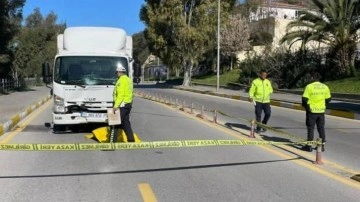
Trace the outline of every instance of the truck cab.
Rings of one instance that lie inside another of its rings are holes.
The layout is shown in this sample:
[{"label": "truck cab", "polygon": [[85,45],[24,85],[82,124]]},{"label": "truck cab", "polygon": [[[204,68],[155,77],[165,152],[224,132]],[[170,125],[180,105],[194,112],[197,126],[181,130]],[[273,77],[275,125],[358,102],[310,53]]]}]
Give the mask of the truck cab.
[{"label": "truck cab", "polygon": [[[128,76],[133,80],[132,40],[132,36],[127,36],[124,30],[118,28],[96,27],[74,27],[65,29],[64,34],[58,35],[58,42],[57,40],[58,51],[54,61],[52,75],[52,88],[54,105],[52,114],[53,118],[53,129],[55,133],[65,131],[70,126],[75,126],[80,124],[95,123],[107,123],[107,109],[113,107],[113,91],[116,80],[115,70],[117,65],[120,64],[126,68]],[[43,77],[49,76],[48,70],[44,70]]]}]

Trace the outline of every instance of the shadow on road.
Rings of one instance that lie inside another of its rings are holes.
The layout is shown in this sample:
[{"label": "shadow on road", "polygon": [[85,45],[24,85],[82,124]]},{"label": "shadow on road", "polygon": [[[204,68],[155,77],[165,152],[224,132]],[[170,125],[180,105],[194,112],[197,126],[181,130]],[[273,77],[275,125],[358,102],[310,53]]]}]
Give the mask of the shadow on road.
[{"label": "shadow on road", "polygon": [[275,163],[278,162],[291,161],[300,159],[302,158],[294,158],[290,159],[278,160],[264,161],[246,162],[236,163],[214,164],[203,165],[174,167],[162,168],[147,169],[133,170],[117,171],[103,172],[99,172],[79,173],[57,174],[51,174],[29,175],[22,175],[4,176],[0,176],[0,179],[4,179],[25,178],[46,178],[61,177],[82,176],[104,175],[110,175],[123,174],[136,173],[157,172],[170,171],[187,170],[202,169],[213,168],[222,167],[239,166],[257,164]]},{"label": "shadow on road", "polygon": [[166,117],[175,118],[188,119],[185,117],[183,117],[179,115],[180,116],[173,116],[162,114],[148,113],[136,111],[130,113],[139,114],[148,115],[155,116]]},{"label": "shadow on road", "polygon": [[259,136],[261,136],[263,140],[267,141],[280,142],[291,142],[291,140],[289,139],[280,137],[268,136],[262,134]]},{"label": "shadow on road", "polygon": [[162,84],[164,83],[159,83],[157,84],[138,84],[134,85],[134,88],[153,89],[151,88],[161,89],[172,88],[172,85]]},{"label": "shadow on road", "polygon": [[242,129],[246,130],[250,130],[251,129],[248,125],[236,123],[225,123],[225,126],[231,129],[233,128],[233,127]]}]

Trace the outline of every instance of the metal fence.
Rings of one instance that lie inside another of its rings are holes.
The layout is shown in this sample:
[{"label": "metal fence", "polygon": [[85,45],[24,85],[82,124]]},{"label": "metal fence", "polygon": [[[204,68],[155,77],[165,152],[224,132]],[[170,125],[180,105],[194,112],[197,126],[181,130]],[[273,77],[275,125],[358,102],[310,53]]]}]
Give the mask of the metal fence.
[{"label": "metal fence", "polygon": [[36,84],[36,79],[34,78],[30,78],[19,80],[18,78],[17,80],[10,78],[0,78],[0,92],[5,92],[20,88],[27,86],[35,86]]}]

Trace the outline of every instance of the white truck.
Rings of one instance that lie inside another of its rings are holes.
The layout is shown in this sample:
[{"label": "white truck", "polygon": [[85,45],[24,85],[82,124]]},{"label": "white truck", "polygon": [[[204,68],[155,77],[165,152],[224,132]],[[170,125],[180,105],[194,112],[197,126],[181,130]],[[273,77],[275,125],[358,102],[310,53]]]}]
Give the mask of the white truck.
[{"label": "white truck", "polygon": [[127,35],[123,29],[106,27],[73,27],[65,29],[63,34],[58,35],[57,40],[57,47],[58,51],[54,61],[53,70],[52,72],[48,64],[43,64],[43,78],[45,83],[50,84],[52,77],[53,109],[53,129],[54,133],[64,131],[68,129],[77,130],[78,124],[97,123],[107,123],[107,109],[113,107],[113,90],[116,79],[115,71],[117,64],[121,64],[125,67],[130,78],[133,79],[132,37]]}]

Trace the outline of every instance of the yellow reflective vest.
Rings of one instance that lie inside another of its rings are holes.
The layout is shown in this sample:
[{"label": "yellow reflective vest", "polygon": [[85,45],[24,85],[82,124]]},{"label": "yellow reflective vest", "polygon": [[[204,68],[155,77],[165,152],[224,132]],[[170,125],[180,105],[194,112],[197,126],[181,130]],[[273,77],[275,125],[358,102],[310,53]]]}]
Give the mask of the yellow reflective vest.
[{"label": "yellow reflective vest", "polygon": [[306,103],[308,108],[307,110],[312,113],[324,113],[326,109],[326,102],[329,102],[331,97],[330,91],[327,85],[324,84],[320,82],[316,81],[307,85],[305,89],[302,98],[306,100],[307,98],[307,103]]},{"label": "yellow reflective vest", "polygon": [[270,81],[267,79],[262,80],[261,78],[256,78],[258,79],[253,80],[251,87],[249,91],[249,97],[254,99],[256,102],[265,103],[270,103],[270,97],[273,92],[273,89]]},{"label": "yellow reflective vest", "polygon": [[126,75],[122,75],[117,81],[115,85],[113,93],[114,107],[117,108],[123,103],[125,104],[130,103],[132,103],[133,97],[133,84],[131,79]]}]

